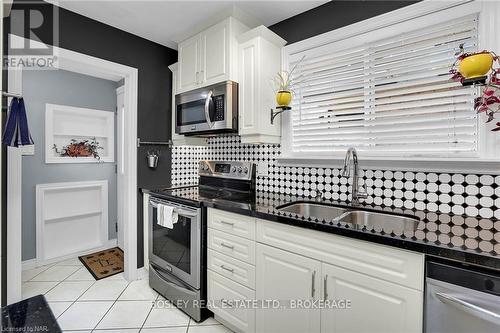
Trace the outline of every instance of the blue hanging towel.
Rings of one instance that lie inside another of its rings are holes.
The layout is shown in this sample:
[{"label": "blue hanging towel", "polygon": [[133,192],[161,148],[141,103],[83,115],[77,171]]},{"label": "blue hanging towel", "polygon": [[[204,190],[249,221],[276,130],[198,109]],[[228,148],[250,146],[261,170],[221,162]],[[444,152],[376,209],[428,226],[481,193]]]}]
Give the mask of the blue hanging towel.
[{"label": "blue hanging towel", "polygon": [[22,98],[13,98],[10,105],[10,112],[7,118],[5,129],[2,141],[5,145],[15,147],[26,145],[33,145],[34,143],[29,130],[26,112],[24,102]]}]

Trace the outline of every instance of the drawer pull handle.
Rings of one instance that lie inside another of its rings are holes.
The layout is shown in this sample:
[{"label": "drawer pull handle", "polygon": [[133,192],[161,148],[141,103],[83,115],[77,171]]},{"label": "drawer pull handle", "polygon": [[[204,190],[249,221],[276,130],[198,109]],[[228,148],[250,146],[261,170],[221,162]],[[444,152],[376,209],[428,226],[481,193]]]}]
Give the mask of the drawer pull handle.
[{"label": "drawer pull handle", "polygon": [[314,298],[315,294],[315,281],[316,271],[313,271],[312,276],[311,293],[311,297]]},{"label": "drawer pull handle", "polygon": [[232,269],[228,268],[223,265],[219,266],[221,267],[221,269],[228,271],[231,273],[234,273],[234,269]]},{"label": "drawer pull handle", "polygon": [[234,246],[225,244],[226,243],[221,242],[220,244],[221,246],[229,249],[234,250]]},{"label": "drawer pull handle", "polygon": [[222,220],[220,220],[220,223],[225,224],[230,226],[234,226],[234,223],[233,222],[229,222]]},{"label": "drawer pull handle", "polygon": [[326,301],[328,297],[327,289],[328,275],[325,275],[324,280],[324,301]]}]

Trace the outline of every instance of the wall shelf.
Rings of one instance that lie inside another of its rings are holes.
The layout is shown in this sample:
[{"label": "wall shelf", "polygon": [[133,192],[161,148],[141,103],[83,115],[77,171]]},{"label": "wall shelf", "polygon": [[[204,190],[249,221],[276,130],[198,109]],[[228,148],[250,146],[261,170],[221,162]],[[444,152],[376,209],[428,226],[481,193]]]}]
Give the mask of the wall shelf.
[{"label": "wall shelf", "polygon": [[[110,111],[81,108],[63,105],[46,104],[45,131],[45,163],[85,163],[114,162],[114,153],[115,149],[114,145],[115,135],[114,121],[115,113]],[[71,139],[82,140],[92,139],[94,137],[103,149],[99,150],[100,160],[93,157],[77,157],[61,156],[52,148],[56,145],[60,149],[70,143]]]}]

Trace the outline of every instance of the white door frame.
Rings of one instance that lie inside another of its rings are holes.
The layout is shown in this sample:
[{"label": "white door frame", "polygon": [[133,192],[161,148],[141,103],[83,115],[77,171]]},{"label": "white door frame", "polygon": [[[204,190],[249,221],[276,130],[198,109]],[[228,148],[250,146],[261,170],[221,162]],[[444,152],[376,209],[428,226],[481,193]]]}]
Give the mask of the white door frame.
[{"label": "white door frame", "polygon": [[[121,86],[116,89],[116,98],[117,102],[116,107],[116,128],[117,148],[116,157],[117,161],[119,160],[123,160],[124,156],[123,144],[124,136],[123,130],[124,128],[123,124],[124,118],[124,86]],[[123,167],[123,163],[117,163],[117,235],[117,244],[120,248],[124,249],[124,243],[123,212],[122,188],[123,183],[122,179],[123,171],[121,168]]]},{"label": "white door frame", "polygon": [[[118,171],[118,179],[123,179],[123,203],[122,207],[124,243],[124,277],[129,281],[137,279],[137,149],[137,144],[138,69],[54,46],[54,54],[57,54],[58,60],[55,65],[60,69],[114,81],[124,80],[124,121],[123,158],[117,157]],[[21,252],[22,247],[21,190],[21,182],[22,166],[21,149],[15,149],[9,148],[7,156],[8,161],[7,188],[7,270],[7,304],[21,300],[22,269]],[[8,85],[8,92],[22,94],[22,69],[9,70]],[[10,38],[21,39],[22,37],[10,35]],[[40,148],[43,143],[37,143]]]}]

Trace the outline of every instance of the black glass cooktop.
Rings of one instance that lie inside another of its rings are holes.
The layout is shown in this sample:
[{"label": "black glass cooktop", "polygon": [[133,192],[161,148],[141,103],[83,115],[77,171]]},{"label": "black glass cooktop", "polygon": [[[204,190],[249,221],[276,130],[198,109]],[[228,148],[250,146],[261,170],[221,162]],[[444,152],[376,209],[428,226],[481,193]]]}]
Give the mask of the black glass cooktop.
[{"label": "black glass cooktop", "polygon": [[255,192],[251,190],[239,190],[214,186],[200,185],[193,185],[191,186],[186,186],[152,190],[152,195],[157,194],[164,197],[175,199],[179,198],[180,199],[197,202],[230,202],[234,205],[237,204],[243,208],[248,207],[255,202]]}]

